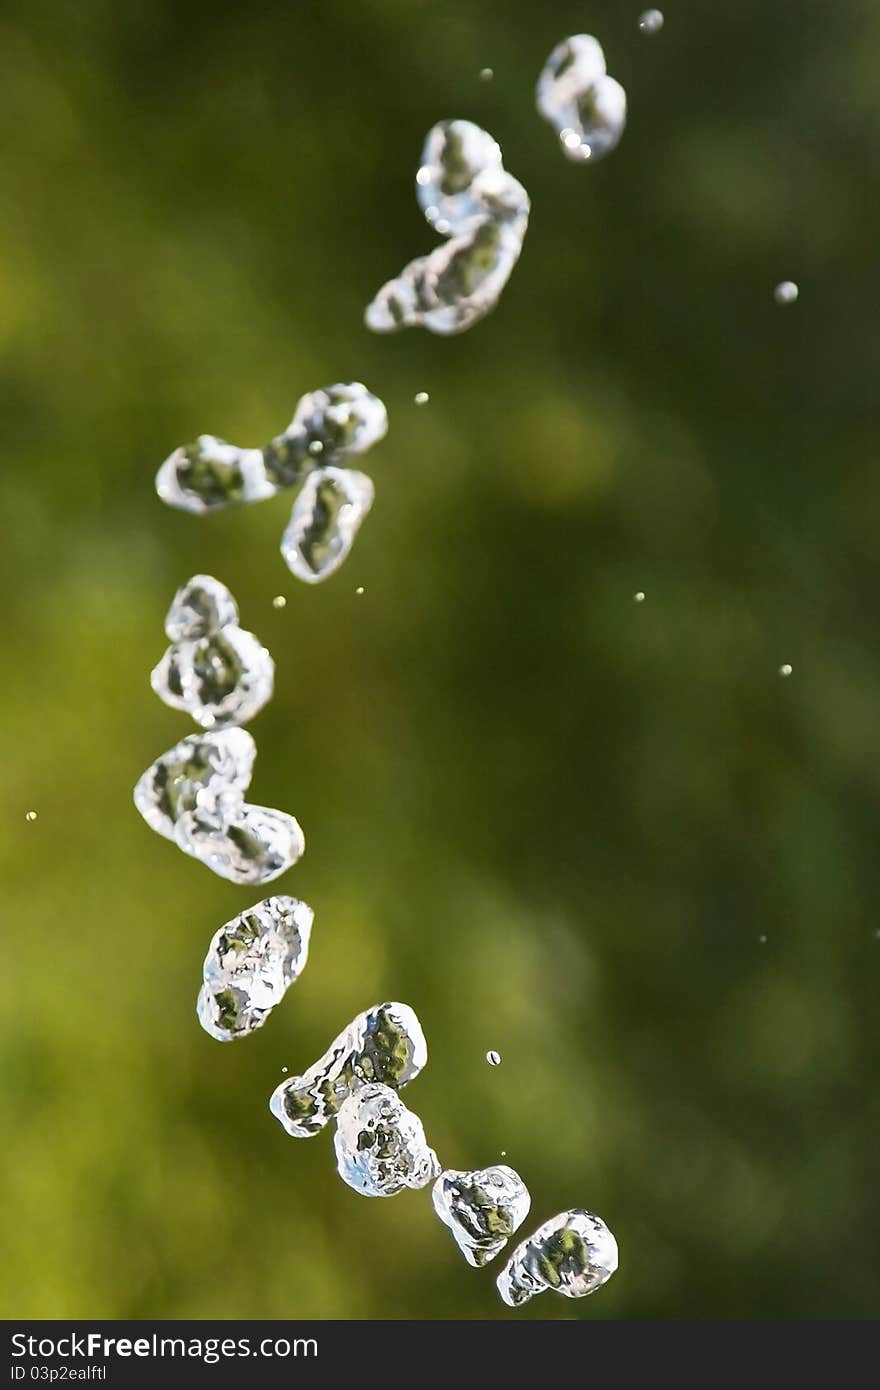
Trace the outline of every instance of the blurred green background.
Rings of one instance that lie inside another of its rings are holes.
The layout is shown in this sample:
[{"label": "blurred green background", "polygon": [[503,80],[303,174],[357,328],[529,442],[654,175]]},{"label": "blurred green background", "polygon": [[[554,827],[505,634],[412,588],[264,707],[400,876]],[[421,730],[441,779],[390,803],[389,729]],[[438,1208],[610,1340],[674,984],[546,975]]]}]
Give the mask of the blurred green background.
[{"label": "blurred green background", "polygon": [[[878,539],[880,8],[866,0],[669,0],[662,34],[638,32],[639,1],[331,0],[180,5],[169,0],[3,0],[0,23],[0,362],[3,640],[0,878],[4,968],[0,1308],[7,1317],[635,1318],[872,1317],[880,1306],[877,1203],[880,826]],[[200,570],[225,580],[277,662],[276,698],[251,726],[259,746],[253,799],[295,812],[308,836],[305,860],[271,889],[303,896],[317,911],[310,966],[263,1031],[231,1048],[208,1039],[193,1015],[202,959],[215,928],[261,896],[225,883],[147,830],[130,803],[140,771],[193,727],[149,691],[174,588]],[[468,1269],[423,1192],[366,1202],[336,1178],[330,1136],[294,1143],[266,1110],[282,1068],[303,1069],[357,1011],[388,997],[414,1005],[429,1037],[431,1065],[406,1094],[447,1166],[482,1167],[506,1153],[534,1195],[528,1229],[572,1204],[599,1211],[620,1239],[621,1272],[595,1297],[576,1304],[550,1295],[513,1314],[495,1297],[494,1272]],[[304,391],[357,378],[386,399],[392,429],[366,462],[378,500],[343,571],[321,588],[297,585],[277,553],[291,498],[202,519],[163,508],[152,491],[155,469],[173,447],[204,431],[258,445],[283,428]],[[459,339],[370,336],[361,313],[378,285],[435,242],[415,203],[413,177],[428,126],[453,115],[485,124],[533,198],[526,248],[495,315]],[[617,152],[593,168],[568,164],[533,107],[533,81],[554,43],[579,30],[596,33],[630,98],[630,125]],[[789,277],[801,299],[780,309],[772,287]]]}]

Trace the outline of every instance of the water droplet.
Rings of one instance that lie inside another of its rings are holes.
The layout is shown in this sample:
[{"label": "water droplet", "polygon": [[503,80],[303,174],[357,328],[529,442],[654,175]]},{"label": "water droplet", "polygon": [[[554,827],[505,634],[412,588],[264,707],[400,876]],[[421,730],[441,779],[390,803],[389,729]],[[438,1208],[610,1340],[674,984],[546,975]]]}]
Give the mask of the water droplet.
[{"label": "water droplet", "polygon": [[491,67],[486,67],[481,70],[479,75],[481,81],[486,82],[492,81],[494,77],[494,71]]},{"label": "water droplet", "polygon": [[273,880],[298,860],[304,849],[304,838],[296,819],[282,812],[245,803],[244,796],[251,779],[256,750],[252,737],[242,729],[234,728],[187,737],[163,755],[143,774],[134,790],[135,806],[150,827],[220,876],[239,884],[259,884]]},{"label": "water droplet", "polygon": [[36,810],[28,810],[26,813],[26,820],[29,822],[34,822],[37,818],[37,814]]},{"label": "water droplet", "polygon": [[289,1070],[288,1066],[283,1066],[281,1069],[282,1074],[287,1074]]},{"label": "water droplet", "polygon": [[583,34],[567,38],[553,50],[539,77],[536,94],[537,111],[558,131],[563,152],[571,159],[581,161],[601,158],[616,147],[625,129],[627,104],[625,90],[615,79],[607,75],[604,52],[595,37]]},{"label": "water droplet", "polygon": [[491,1066],[496,1067],[500,1065],[502,1060],[501,1056],[496,1050],[489,1050],[486,1054],[486,1060]]},{"label": "water droplet", "polygon": [[659,9],[650,9],[642,13],[638,21],[638,26],[641,32],[649,34],[654,34],[658,32],[663,28],[664,22],[664,15]]},{"label": "water droplet", "polygon": [[381,288],[365,312],[365,322],[373,332],[392,332],[417,324],[444,336],[464,331],[494,308],[519,256],[528,221],[529,198],[522,186],[504,170],[500,148],[492,136],[470,121],[454,120],[439,123],[428,132],[416,181],[417,198],[425,216],[438,234],[451,238],[428,254],[411,261],[399,275]]},{"label": "water droplet", "polygon": [[788,305],[793,303],[797,300],[799,293],[799,288],[793,281],[783,281],[776,285],[774,292],[774,298],[777,304],[782,305]]},{"label": "water droplet", "polygon": [[310,584],[321,582],[334,573],[347,557],[361,524],[372,504],[374,493],[372,481],[365,474],[346,468],[328,467],[313,471],[307,479],[293,507],[289,523],[282,537],[281,550],[284,560],[295,576]]},{"label": "water droplet", "polygon": [[591,1294],[608,1280],[618,1267],[618,1248],[613,1234],[599,1217],[583,1209],[572,1209],[546,1221],[530,1238],[519,1245],[496,1281],[501,1299],[510,1306],[521,1306],[537,1295],[551,1288],[569,1298],[579,1298]]},{"label": "water droplet", "polygon": [[358,586],[355,590],[355,594],[359,596],[365,592],[364,586]]},{"label": "water droplet", "polygon": [[343,1180],[357,1192],[369,1197],[388,1197],[405,1190],[422,1188],[438,1176],[441,1170],[436,1154],[427,1142],[421,1119],[407,1108],[396,1092],[383,1084],[372,1083],[348,1096],[339,1108],[334,1143],[338,1171]]},{"label": "water droplet", "polygon": [[308,447],[309,453],[314,456],[318,456],[322,454],[324,450],[324,446],[322,440],[313,440]]},{"label": "water droplet", "polygon": [[793,667],[787,663],[780,666],[778,670],[778,673],[781,677],[786,678],[791,676],[793,671]]},{"label": "water droplet", "polygon": [[501,1156],[504,1157],[507,1155],[507,1151],[502,1150],[501,1152]]},{"label": "water droplet", "polygon": [[270,1098],[270,1110],[291,1137],[308,1137],[318,1132],[336,1115],[343,1101],[367,1081],[381,1082],[384,1087],[401,1088],[418,1075],[427,1061],[427,1044],[417,1016],[409,1006],[390,1001],[359,1014],[333,1042],[322,1057],[304,1073],[280,1084]]},{"label": "water droplet", "polygon": [[307,904],[291,897],[272,897],[246,910],[219,929],[212,939],[203,967],[203,982],[197,1005],[198,1018],[205,1031],[221,1042],[246,1036],[262,1026],[307,963],[309,942],[314,913]]},{"label": "water droplet", "polygon": [[276,595],[272,601],[273,607],[276,609],[282,609],[286,606],[287,600],[284,595]]},{"label": "water droplet", "polygon": [[643,603],[646,597],[645,593],[642,591],[637,591],[633,596],[633,601],[638,604]]},{"label": "water droplet", "polygon": [[531,1206],[531,1197],[520,1175],[504,1164],[470,1172],[447,1170],[440,1175],[432,1190],[433,1205],[440,1220],[451,1230],[457,1244],[471,1267],[483,1267],[503,1249],[510,1237],[524,1222]]},{"label": "water droplet", "polygon": [[761,934],[758,938],[759,943],[763,945],[767,943],[768,939],[767,934]]},{"label": "water droplet", "polygon": [[414,404],[421,406],[427,404],[430,399],[429,393],[425,391],[419,391],[414,397]]},{"label": "water droplet", "polygon": [[274,686],[274,664],[269,653],[254,634],[238,627],[238,609],[227,587],[209,575],[196,575],[178,590],[166,619],[166,633],[173,641],[151,674],[152,689],[169,706],[186,712],[205,729],[246,724],[272,697]]}]

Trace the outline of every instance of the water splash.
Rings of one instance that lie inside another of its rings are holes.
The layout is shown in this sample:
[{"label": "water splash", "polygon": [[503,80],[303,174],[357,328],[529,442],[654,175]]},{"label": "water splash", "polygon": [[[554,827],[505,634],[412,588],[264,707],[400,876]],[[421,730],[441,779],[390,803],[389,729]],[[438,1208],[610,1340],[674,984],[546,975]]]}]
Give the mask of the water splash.
[{"label": "water splash", "polygon": [[439,1175],[440,1167],[436,1154],[427,1142],[421,1120],[405,1106],[396,1091],[385,1085],[372,1083],[349,1096],[339,1110],[334,1141],[338,1172],[347,1184],[362,1195],[373,1197],[393,1196],[406,1189],[422,1188]]},{"label": "water splash", "polygon": [[510,1237],[522,1224],[529,1212],[531,1200],[527,1187],[517,1172],[506,1165],[496,1165],[486,1169],[469,1172],[445,1170],[434,1184],[432,1195],[435,1211],[442,1222],[449,1227],[468,1263],[474,1267],[483,1267],[503,1249]]},{"label": "water splash", "polygon": [[567,38],[553,50],[539,77],[536,93],[537,110],[557,129],[564,154],[573,161],[598,160],[615,148],[625,129],[627,104],[624,88],[607,74],[604,52],[596,39],[589,35],[581,34]]},{"label": "water splash", "polygon": [[490,134],[470,121],[450,120],[437,124],[428,132],[416,178],[416,196],[430,226],[451,240],[409,263],[400,275],[382,287],[365,312],[365,322],[371,330],[385,333],[418,324],[437,334],[448,335],[465,331],[494,308],[520,254],[528,222],[530,203],[523,186],[504,169],[500,147]]},{"label": "water splash", "polygon": [[238,610],[230,591],[212,576],[197,575],[179,589],[166,618],[165,631],[173,643],[151,674],[152,688],[167,705],[185,711],[205,729],[244,724],[271,699],[274,687],[274,664],[268,651],[252,633],[238,627]]},{"label": "water splash", "polygon": [[268,898],[243,912],[219,929],[212,939],[204,962],[202,987],[198,997],[197,1014],[202,1027],[214,1038],[224,1042],[241,1038],[260,1028],[306,965],[314,913],[307,904],[291,897],[278,896]]},{"label": "water splash", "polygon": [[336,1115],[347,1098],[365,1085],[377,1082],[388,1088],[400,1089],[416,1077],[427,1063],[427,1044],[418,1017],[409,1006],[395,1002],[387,1002],[360,1013],[331,1044],[323,1056],[302,1075],[290,1077],[277,1087],[270,1098],[270,1110],[291,1137],[310,1137],[318,1133]]},{"label": "water splash", "polygon": [[547,1289],[552,1289],[569,1298],[580,1298],[592,1293],[609,1279],[618,1267],[618,1250],[615,1238],[599,1217],[583,1209],[573,1209],[549,1219],[527,1240],[520,1244],[497,1279],[497,1288],[503,1301],[513,1307],[520,1306]]}]

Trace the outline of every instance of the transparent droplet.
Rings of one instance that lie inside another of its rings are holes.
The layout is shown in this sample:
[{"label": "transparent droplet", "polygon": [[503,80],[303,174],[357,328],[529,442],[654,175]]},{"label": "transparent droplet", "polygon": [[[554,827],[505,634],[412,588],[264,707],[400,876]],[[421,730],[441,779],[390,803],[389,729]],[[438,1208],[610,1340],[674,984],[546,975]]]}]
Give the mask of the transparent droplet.
[{"label": "transparent droplet", "polygon": [[366,475],[353,470],[330,467],[317,470],[310,475],[294,505],[290,521],[282,537],[281,552],[292,573],[305,582],[312,584],[323,581],[336,571],[348,555],[358,530],[372,504],[374,493],[373,484]]},{"label": "transparent droplet", "polygon": [[176,822],[184,813],[194,810],[200,800],[214,804],[220,817],[226,809],[233,811],[240,805],[250,783],[257,746],[245,730],[234,728],[211,733],[197,734],[184,739],[155,761],[139,780],[134,792],[135,805],[148,824],[164,838],[174,839]]},{"label": "transparent droplet", "polygon": [[25,819],[29,822],[34,822],[37,818],[37,814],[36,810],[27,810]]},{"label": "transparent droplet", "polygon": [[321,455],[323,452],[324,446],[321,440],[313,440],[309,446],[309,453],[315,456]]},{"label": "transparent droplet", "polygon": [[768,938],[766,934],[761,934],[758,938],[759,943],[763,945],[767,943]]},{"label": "transparent droplet", "polygon": [[285,595],[276,595],[272,601],[273,607],[276,609],[283,609],[286,605],[287,601]]},{"label": "transparent droplet", "polygon": [[197,1011],[202,1027],[216,1039],[226,1041],[243,1037],[260,1028],[307,963],[309,943],[314,914],[308,905],[293,897],[270,897],[246,910],[219,929],[212,939],[203,967],[203,984],[199,995]]},{"label": "transparent droplet", "polygon": [[599,1217],[583,1209],[572,1209],[546,1221],[530,1238],[519,1245],[497,1279],[497,1287],[504,1302],[513,1307],[520,1306],[549,1288],[570,1298],[580,1298],[592,1293],[609,1279],[618,1267],[618,1250],[615,1238]]},{"label": "transparent droplet", "polygon": [[566,39],[553,50],[539,77],[536,94],[537,109],[557,130],[563,152],[570,158],[578,161],[599,159],[615,148],[623,133],[626,122],[626,94],[620,83],[607,75],[604,53],[598,41],[590,35],[580,34]]},{"label": "transparent droplet", "polygon": [[491,1066],[496,1067],[500,1065],[502,1060],[501,1056],[496,1050],[489,1050],[486,1054],[486,1060]]},{"label": "transparent droplet", "polygon": [[414,397],[415,404],[420,406],[428,403],[430,399],[429,393],[425,391],[419,391]]},{"label": "transparent droplet", "polygon": [[408,264],[400,275],[383,286],[365,312],[365,323],[374,332],[391,332],[418,324],[443,336],[464,331],[493,309],[519,256],[528,222],[529,199],[521,184],[503,169],[500,147],[489,133],[468,121],[445,121],[432,128],[427,138],[417,179],[417,196],[426,218],[437,232],[452,239]]},{"label": "transparent droplet", "polygon": [[277,489],[266,470],[263,452],[259,449],[242,449],[210,435],[201,435],[194,443],[176,449],[160,467],[155,482],[157,494],[169,506],[199,514],[220,510],[232,505],[258,501],[273,496]]},{"label": "transparent droplet", "polygon": [[289,1070],[288,1066],[283,1066],[281,1069],[282,1074],[287,1074]]},{"label": "transparent droplet", "polygon": [[185,812],[175,823],[174,838],[179,848],[204,864],[221,878],[242,885],[260,885],[273,881],[295,864],[305,851],[305,840],[301,827],[293,816],[273,808],[243,803],[234,810],[224,807],[220,812],[209,802],[200,803],[195,810]]},{"label": "transparent droplet", "polygon": [[778,673],[781,677],[786,678],[792,676],[793,668],[790,664],[786,663],[779,667]]},{"label": "transparent droplet", "polygon": [[783,281],[776,285],[774,292],[774,298],[777,304],[782,305],[788,305],[793,303],[797,300],[799,293],[799,288],[793,281]]},{"label": "transparent droplet", "polygon": [[427,1046],[424,1034],[415,1012],[408,1005],[388,1001],[359,1014],[333,1042],[322,1057],[300,1076],[294,1076],[277,1086],[270,1100],[270,1109],[291,1137],[310,1137],[320,1131],[337,1113],[344,1100],[364,1085],[376,1081],[397,1091],[416,1077],[427,1062]]},{"label": "transparent droplet", "polygon": [[407,1108],[396,1092],[384,1085],[372,1083],[350,1095],[339,1108],[334,1143],[338,1171],[343,1180],[357,1192],[369,1197],[389,1197],[407,1189],[421,1189],[438,1176],[441,1170],[436,1154],[427,1142],[421,1119]]},{"label": "transparent droplet", "polygon": [[440,1175],[432,1190],[434,1208],[441,1221],[448,1226],[468,1263],[474,1267],[483,1267],[503,1249],[510,1237],[522,1224],[529,1212],[531,1199],[528,1189],[518,1173],[507,1165],[497,1165],[486,1169],[470,1172],[447,1170]]},{"label": "transparent droplet", "polygon": [[386,435],[388,426],[387,410],[383,402],[359,382],[335,385],[315,391],[301,399],[285,438],[296,441],[311,457],[320,456],[323,465],[339,464],[353,455],[364,453]]},{"label": "transparent droplet", "polygon": [[658,32],[663,28],[664,22],[664,15],[659,9],[649,9],[642,13],[638,22],[638,27],[643,33],[654,34]]},{"label": "transparent droplet", "polygon": [[356,595],[361,596],[365,591],[364,586],[358,586],[355,590]]},{"label": "transparent droplet", "polygon": [[639,604],[644,602],[646,597],[645,593],[642,591],[637,591],[633,596],[633,601]]},{"label": "transparent droplet", "polygon": [[168,634],[187,634],[186,640],[174,640],[150,676],[153,689],[167,705],[184,711],[206,729],[246,723],[270,700],[274,687],[274,664],[268,651],[253,634],[237,626],[238,610],[228,589],[210,576],[197,576],[178,591],[165,623]]},{"label": "transparent droplet", "polygon": [[492,81],[494,77],[494,70],[490,67],[486,67],[481,70],[479,75],[481,81],[486,82]]}]

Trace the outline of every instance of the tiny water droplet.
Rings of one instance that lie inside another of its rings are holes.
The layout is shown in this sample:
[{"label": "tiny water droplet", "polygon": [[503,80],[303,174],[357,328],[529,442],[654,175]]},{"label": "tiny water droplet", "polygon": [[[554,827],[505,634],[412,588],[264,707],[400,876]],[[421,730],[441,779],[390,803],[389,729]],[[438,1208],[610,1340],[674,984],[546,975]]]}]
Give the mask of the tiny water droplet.
[{"label": "tiny water droplet", "polygon": [[[507,1151],[503,1150],[502,1150],[500,1156],[505,1157],[507,1156]],[[877,934],[880,935],[880,933]]]},{"label": "tiny water droplet", "polygon": [[486,82],[492,81],[494,77],[494,70],[490,67],[486,67],[481,70],[479,75],[481,81]]},{"label": "tiny water droplet", "polygon": [[34,822],[37,818],[37,812],[34,810],[28,810],[26,813],[26,820],[29,822]]},{"label": "tiny water droplet", "polygon": [[287,601],[285,595],[276,595],[272,601],[273,607],[277,609],[283,609],[286,605]]},{"label": "tiny water droplet", "polygon": [[430,399],[429,393],[425,391],[419,391],[414,397],[414,404],[421,406],[427,404]]},{"label": "tiny water droplet", "polygon": [[799,293],[799,289],[796,283],[789,281],[783,281],[776,285],[774,292],[774,298],[777,304],[782,305],[787,305],[793,303],[797,300]]},{"label": "tiny water droplet", "polygon": [[361,596],[365,591],[364,586],[358,586],[355,591],[356,595]]},{"label": "tiny water droplet", "polygon": [[416,177],[417,184],[422,187],[426,186],[431,182],[432,174],[430,167],[426,166],[421,166],[417,172]]},{"label": "tiny water droplet", "polygon": [[499,1066],[502,1060],[500,1054],[494,1050],[489,1050],[486,1054],[486,1061],[492,1066]]},{"label": "tiny water droplet", "polygon": [[633,596],[633,601],[636,603],[644,603],[646,596],[643,591],[637,591]]},{"label": "tiny water droplet", "polygon": [[649,34],[653,34],[658,32],[662,29],[664,22],[664,15],[659,9],[650,9],[642,13],[638,22],[638,26],[641,32]]},{"label": "tiny water droplet", "polygon": [[309,445],[309,453],[314,456],[318,456],[322,454],[325,446],[321,440],[313,440]]},{"label": "tiny water droplet", "polygon": [[780,666],[778,673],[781,677],[786,678],[791,676],[793,671],[793,667],[787,663]]},{"label": "tiny water droplet", "polygon": [[758,939],[759,943],[763,945],[767,943],[768,938],[766,934],[761,934]]},{"label": "tiny water droplet", "polygon": [[283,1066],[281,1069],[282,1074],[287,1074],[289,1070],[288,1066]]}]

